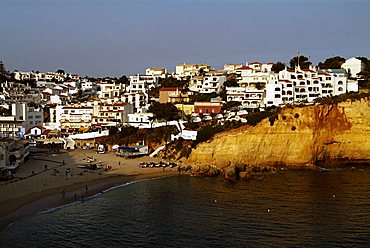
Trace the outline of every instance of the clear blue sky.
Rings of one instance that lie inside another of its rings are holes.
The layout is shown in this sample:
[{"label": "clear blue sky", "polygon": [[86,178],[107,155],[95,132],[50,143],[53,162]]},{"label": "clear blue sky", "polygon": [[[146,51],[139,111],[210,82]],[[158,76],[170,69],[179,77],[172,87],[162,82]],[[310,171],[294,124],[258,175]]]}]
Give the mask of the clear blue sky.
[{"label": "clear blue sky", "polygon": [[59,68],[82,75],[101,76],[109,75],[116,76],[144,73],[145,68],[165,66],[172,72],[178,63],[207,63],[219,70],[226,63],[244,63],[248,61],[272,62],[279,61],[287,62],[300,51],[304,55],[309,56],[314,64],[334,55],[339,55],[347,58],[353,56],[362,56],[370,58],[370,0],[218,0],[0,0],[0,58],[8,70],[25,70],[54,71]]}]

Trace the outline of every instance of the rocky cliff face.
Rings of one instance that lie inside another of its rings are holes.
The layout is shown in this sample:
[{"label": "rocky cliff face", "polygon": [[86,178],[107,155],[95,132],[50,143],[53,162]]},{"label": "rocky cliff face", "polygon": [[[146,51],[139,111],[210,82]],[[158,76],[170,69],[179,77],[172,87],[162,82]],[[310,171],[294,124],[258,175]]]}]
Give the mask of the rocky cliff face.
[{"label": "rocky cliff face", "polygon": [[212,140],[198,145],[192,152],[189,158],[189,163],[196,164],[213,164],[219,168],[223,168],[231,164],[238,165],[253,165],[276,166],[282,165],[293,168],[306,167],[313,167],[320,164],[358,163],[363,162],[370,163],[370,99],[361,99],[363,100],[350,101],[329,105],[316,105],[283,109],[278,115],[278,119],[272,123],[266,118],[255,127],[245,126],[238,129],[218,134]]}]

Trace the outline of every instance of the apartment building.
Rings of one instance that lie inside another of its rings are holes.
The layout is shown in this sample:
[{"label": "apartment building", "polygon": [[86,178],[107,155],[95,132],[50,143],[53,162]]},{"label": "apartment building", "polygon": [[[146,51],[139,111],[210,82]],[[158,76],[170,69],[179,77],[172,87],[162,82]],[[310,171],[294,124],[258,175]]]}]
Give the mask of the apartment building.
[{"label": "apartment building", "polygon": [[159,81],[157,76],[148,75],[144,75],[136,74],[138,75],[130,76],[129,82],[130,81],[127,91],[131,93],[141,93],[139,92],[147,93],[149,89],[150,89],[154,88],[158,86],[158,81]]},{"label": "apartment building", "polygon": [[133,112],[133,107],[132,105],[125,102],[115,103],[101,102],[97,104],[99,105],[94,105],[94,114],[92,120],[92,124],[95,126],[105,127],[114,126],[128,122],[128,114],[132,114]]},{"label": "apartment building", "polygon": [[0,138],[23,138],[25,133],[25,128],[23,125],[24,121],[16,120],[15,116],[0,116]]},{"label": "apartment building", "polygon": [[293,70],[287,69],[279,72],[278,79],[270,80],[266,87],[266,96],[264,100],[266,106],[270,106],[274,105],[276,106],[290,103],[301,102],[311,102],[320,97],[328,97],[343,94],[349,90],[352,91],[356,91],[356,83],[351,83],[349,89],[348,86],[347,77],[348,75],[344,69],[337,69],[317,70],[313,67],[306,69],[302,69],[298,67]]},{"label": "apartment building", "polygon": [[259,108],[261,105],[264,93],[264,90],[259,90],[255,88],[245,87],[226,87],[227,100],[228,102],[232,101],[239,102],[241,103],[243,107],[250,108]]},{"label": "apartment building", "polygon": [[96,84],[98,88],[98,97],[102,99],[105,98],[111,98],[120,96],[124,91],[124,87],[122,84],[113,82],[97,82]]},{"label": "apartment building", "polygon": [[206,75],[208,76],[195,76],[191,78],[189,85],[189,90],[194,92],[203,93],[219,93],[221,90],[223,85],[226,80],[226,76],[210,76]]}]

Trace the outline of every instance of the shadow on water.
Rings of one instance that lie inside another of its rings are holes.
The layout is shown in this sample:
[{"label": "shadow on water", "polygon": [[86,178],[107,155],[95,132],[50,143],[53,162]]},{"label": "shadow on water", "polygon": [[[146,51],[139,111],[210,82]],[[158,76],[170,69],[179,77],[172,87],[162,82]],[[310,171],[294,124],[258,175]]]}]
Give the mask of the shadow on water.
[{"label": "shadow on water", "polygon": [[229,183],[219,178],[202,178],[183,176],[145,181],[131,184],[103,194],[86,202],[28,218],[9,227],[0,234],[1,243],[10,247],[55,245],[56,246],[122,246],[153,247],[180,246],[193,247],[210,246],[214,247],[277,246],[302,246],[307,247],[330,246],[354,246],[358,247],[370,245],[370,169],[360,170],[339,169],[328,172],[306,171],[290,171],[268,174],[253,180]]}]

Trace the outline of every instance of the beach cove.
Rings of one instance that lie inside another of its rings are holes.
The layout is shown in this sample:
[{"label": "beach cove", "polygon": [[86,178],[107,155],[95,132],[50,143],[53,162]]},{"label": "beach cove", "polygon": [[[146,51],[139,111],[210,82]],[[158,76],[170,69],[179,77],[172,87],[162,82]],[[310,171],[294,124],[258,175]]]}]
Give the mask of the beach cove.
[{"label": "beach cove", "polygon": [[[17,172],[14,180],[0,182],[0,229],[1,229],[21,218],[33,215],[39,212],[49,209],[79,201],[83,201],[92,196],[110,188],[115,187],[130,182],[154,178],[173,176],[178,174],[177,168],[142,168],[138,163],[151,161],[160,162],[159,158],[152,158],[147,156],[133,159],[125,159],[121,157],[117,157],[114,153],[98,154],[93,150],[87,150],[79,149],[54,153],[42,154],[31,156],[30,160],[20,167]],[[103,167],[98,170],[91,170],[77,167],[88,164],[85,158],[93,158],[95,163]]]}]

